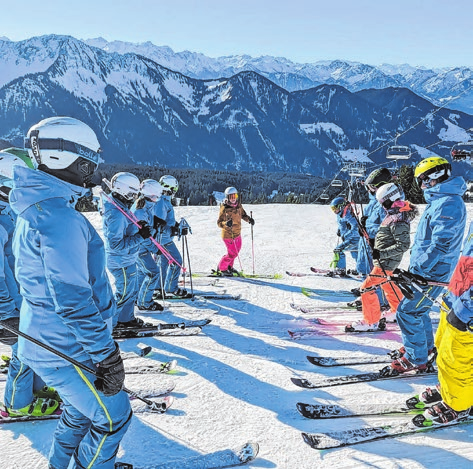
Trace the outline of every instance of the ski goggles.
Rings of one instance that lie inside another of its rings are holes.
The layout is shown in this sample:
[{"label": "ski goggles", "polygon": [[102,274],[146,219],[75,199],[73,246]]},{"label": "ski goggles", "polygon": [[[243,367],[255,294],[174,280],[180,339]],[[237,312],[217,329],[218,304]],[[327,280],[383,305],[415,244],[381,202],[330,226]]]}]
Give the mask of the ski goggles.
[{"label": "ski goggles", "polygon": [[337,205],[335,206],[331,206],[332,211],[335,213],[339,211],[343,208],[343,205]]},{"label": "ski goggles", "polygon": [[234,202],[238,200],[238,194],[229,194],[228,197],[227,197],[229,201]]}]

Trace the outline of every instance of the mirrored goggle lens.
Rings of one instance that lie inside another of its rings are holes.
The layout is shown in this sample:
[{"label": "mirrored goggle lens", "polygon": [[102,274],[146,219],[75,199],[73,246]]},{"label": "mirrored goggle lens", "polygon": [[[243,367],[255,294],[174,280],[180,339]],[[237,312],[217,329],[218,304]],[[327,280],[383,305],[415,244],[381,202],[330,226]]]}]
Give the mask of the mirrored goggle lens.
[{"label": "mirrored goggle lens", "polygon": [[331,206],[332,211],[335,212],[339,210],[339,207],[337,206]]},{"label": "mirrored goggle lens", "polygon": [[229,194],[228,199],[231,201],[236,201],[238,198],[238,194]]}]

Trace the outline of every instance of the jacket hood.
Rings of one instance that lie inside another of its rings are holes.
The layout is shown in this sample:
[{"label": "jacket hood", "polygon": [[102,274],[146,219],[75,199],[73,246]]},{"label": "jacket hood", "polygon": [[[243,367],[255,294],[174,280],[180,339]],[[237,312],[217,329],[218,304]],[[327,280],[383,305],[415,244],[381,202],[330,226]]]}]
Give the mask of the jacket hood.
[{"label": "jacket hood", "polygon": [[428,188],[424,190],[424,197],[427,203],[438,198],[450,195],[454,195],[463,196],[467,189],[466,183],[463,177],[459,176],[454,176],[456,177],[451,177],[445,181],[434,186],[435,187]]},{"label": "jacket hood", "polygon": [[32,205],[53,198],[65,198],[73,207],[79,198],[89,193],[89,189],[79,187],[61,180],[42,171],[35,170],[25,167],[15,166],[13,171],[14,187],[10,193],[9,197],[11,209],[19,215]]}]

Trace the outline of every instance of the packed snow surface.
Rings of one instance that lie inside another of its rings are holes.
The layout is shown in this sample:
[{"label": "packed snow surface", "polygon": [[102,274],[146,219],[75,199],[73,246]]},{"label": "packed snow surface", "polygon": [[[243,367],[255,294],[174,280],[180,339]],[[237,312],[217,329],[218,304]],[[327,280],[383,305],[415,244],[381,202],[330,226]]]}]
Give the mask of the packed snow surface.
[{"label": "packed snow surface", "polygon": [[[178,359],[177,373],[170,375],[128,375],[126,385],[133,390],[148,390],[172,379],[176,382],[174,406],[164,415],[141,413],[136,415],[122,443],[118,459],[143,467],[239,446],[247,441],[259,442],[260,454],[249,467],[290,469],[339,468],[473,468],[473,424],[322,452],[312,449],[302,441],[301,432],[319,432],[408,420],[406,416],[350,418],[317,421],[303,418],[296,409],[296,403],[334,403],[348,408],[356,403],[402,404],[409,397],[436,383],[434,376],[356,384],[306,391],[292,384],[290,377],[305,377],[311,379],[379,370],[380,365],[318,368],[306,361],[306,355],[338,357],[380,355],[401,345],[399,331],[375,334],[337,335],[300,340],[291,339],[286,330],[307,327],[306,319],[317,316],[294,311],[289,304],[333,307],[347,301],[336,294],[358,286],[360,281],[311,276],[288,277],[285,270],[310,273],[310,266],[327,268],[337,241],[335,217],[327,205],[245,205],[255,218],[254,235],[254,271],[263,274],[281,273],[284,277],[274,280],[221,279],[213,286],[214,279],[205,277],[194,278],[194,290],[242,294],[239,301],[210,300],[205,304],[185,305],[168,302],[165,313],[147,314],[145,318],[170,322],[210,317],[212,321],[199,336],[135,339],[120,341],[122,351],[135,351],[140,343],[153,346],[153,354],[137,363]],[[0,468],[5,469],[47,468],[47,458],[56,421],[41,422],[5,424],[0,433]],[[216,222],[219,207],[177,207],[177,219],[184,216],[192,227],[193,234],[188,237],[192,272],[207,272],[216,267],[224,248]],[[243,224],[243,247],[240,258],[244,271],[250,274],[253,270],[250,225]],[[332,295],[311,299],[301,295],[301,286],[332,291]],[[100,214],[87,214],[89,218],[101,233]],[[360,317],[360,313],[349,311],[338,317],[351,321]],[[3,394],[4,378],[0,374],[0,386]],[[473,213],[472,206],[468,206],[469,222]],[[8,347],[2,345],[0,352],[9,353]],[[407,255],[401,266],[408,266]],[[354,267],[349,257],[348,268]],[[234,267],[241,268],[238,260]]]}]

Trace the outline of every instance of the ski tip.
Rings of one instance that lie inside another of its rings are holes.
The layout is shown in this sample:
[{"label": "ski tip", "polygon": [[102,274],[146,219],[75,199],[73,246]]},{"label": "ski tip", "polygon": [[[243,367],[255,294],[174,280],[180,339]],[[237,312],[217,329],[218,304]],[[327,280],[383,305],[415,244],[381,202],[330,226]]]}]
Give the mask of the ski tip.
[{"label": "ski tip", "polygon": [[259,452],[259,444],[255,442],[247,442],[246,444],[242,446],[239,450],[236,451],[241,462],[244,463],[250,462],[256,458]]},{"label": "ski tip", "polygon": [[299,413],[304,416],[305,411],[307,404],[299,402],[297,402],[296,405],[296,407]]},{"label": "ski tip", "polygon": [[293,383],[294,384],[299,387],[305,387],[304,384],[307,380],[298,378],[290,377],[292,378],[290,378]]},{"label": "ski tip", "polygon": [[318,445],[318,440],[314,434],[304,433],[305,432],[301,433],[303,440],[303,441],[311,447],[315,449],[319,449],[317,445]]},{"label": "ski tip", "polygon": [[138,355],[141,357],[145,357],[152,353],[152,346],[146,346],[146,347],[139,349],[139,351]]},{"label": "ski tip", "polygon": [[311,364],[318,365],[320,364],[320,361],[318,357],[310,356],[306,356],[307,359]]}]

